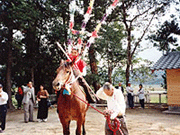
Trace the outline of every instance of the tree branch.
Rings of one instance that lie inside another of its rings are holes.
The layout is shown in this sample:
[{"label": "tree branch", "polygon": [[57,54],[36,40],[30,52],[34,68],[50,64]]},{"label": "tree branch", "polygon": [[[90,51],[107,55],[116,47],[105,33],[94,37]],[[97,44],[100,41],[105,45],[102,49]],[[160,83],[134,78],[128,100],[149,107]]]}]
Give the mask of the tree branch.
[{"label": "tree branch", "polygon": [[154,7],[151,7],[149,8],[142,13],[139,14],[134,17],[131,21],[132,22],[140,16],[144,15],[146,13],[151,9]]},{"label": "tree branch", "polygon": [[149,27],[150,26],[155,15],[154,13],[150,21],[149,22],[149,23],[145,29],[144,29],[143,33],[136,43],[135,42],[135,46],[131,54],[131,58],[133,56],[137,48],[137,47],[141,41]]}]

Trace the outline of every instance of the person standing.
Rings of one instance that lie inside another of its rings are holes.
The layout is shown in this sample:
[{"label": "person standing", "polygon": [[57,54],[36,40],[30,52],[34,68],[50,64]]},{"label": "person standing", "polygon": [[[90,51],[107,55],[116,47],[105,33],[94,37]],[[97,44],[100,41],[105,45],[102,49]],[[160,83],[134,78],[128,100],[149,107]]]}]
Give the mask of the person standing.
[{"label": "person standing", "polygon": [[18,103],[18,105],[17,109],[19,109],[20,111],[21,107],[23,98],[23,91],[21,87],[18,87],[18,92],[16,94],[16,96],[15,96]]},{"label": "person standing", "polygon": [[[22,103],[23,103],[24,107],[24,119],[25,123],[32,122],[34,122],[33,117],[33,107],[35,103],[35,95],[34,91],[35,91],[33,86],[32,83],[33,82],[30,82],[26,85],[28,86],[23,86],[23,91],[24,95]],[[28,115],[29,113],[29,117]]]},{"label": "person standing", "polygon": [[[111,122],[112,121],[116,118],[118,119],[121,125],[119,130],[117,132],[116,130],[116,135],[121,135],[121,130],[124,135],[128,135],[128,131],[125,120],[125,111],[126,107],[123,94],[121,93],[123,92],[116,89],[108,82],[107,82],[97,91],[96,95],[100,98],[104,100],[107,100],[107,109],[103,111],[105,112],[103,113],[110,115]],[[109,128],[107,121],[106,120],[105,129],[105,135],[113,135],[113,131]]]},{"label": "person standing", "polygon": [[40,90],[37,94],[38,108],[38,112],[37,119],[39,119],[39,122],[43,122],[42,121],[46,122],[47,120],[48,114],[48,110],[47,99],[49,96],[49,94],[47,90],[44,90],[44,89],[43,85],[40,85]]},{"label": "person standing", "polygon": [[1,127],[0,133],[3,133],[5,129],[6,122],[6,118],[7,108],[8,94],[7,93],[3,91],[3,87],[1,83],[0,85],[0,123],[1,121],[0,129]]},{"label": "person standing", "polygon": [[127,87],[126,88],[127,94],[129,95],[127,95],[129,107],[132,109],[134,108],[134,96],[133,91],[135,90],[131,87],[131,83],[129,82]]},{"label": "person standing", "polygon": [[119,84],[118,89],[122,91],[122,93],[124,93],[124,89],[120,81]]},{"label": "person standing", "polygon": [[141,106],[144,110],[144,98],[145,98],[144,94],[144,90],[142,84],[139,84],[139,88],[138,93],[137,93],[139,97],[139,101],[141,105]]}]

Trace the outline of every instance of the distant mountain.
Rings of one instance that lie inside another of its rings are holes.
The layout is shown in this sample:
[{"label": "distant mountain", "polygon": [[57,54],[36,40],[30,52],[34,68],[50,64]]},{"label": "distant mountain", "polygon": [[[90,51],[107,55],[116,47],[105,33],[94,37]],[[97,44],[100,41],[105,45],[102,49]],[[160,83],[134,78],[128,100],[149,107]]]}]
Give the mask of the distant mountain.
[{"label": "distant mountain", "polygon": [[[145,85],[160,85],[164,83],[164,81],[162,77],[163,74],[164,76],[165,71],[163,70],[158,70],[160,71],[156,71],[152,74],[155,74],[156,77],[152,78],[154,79],[148,80],[149,81],[142,83]],[[131,83],[136,85],[140,83],[138,82],[134,82],[132,81]]]}]

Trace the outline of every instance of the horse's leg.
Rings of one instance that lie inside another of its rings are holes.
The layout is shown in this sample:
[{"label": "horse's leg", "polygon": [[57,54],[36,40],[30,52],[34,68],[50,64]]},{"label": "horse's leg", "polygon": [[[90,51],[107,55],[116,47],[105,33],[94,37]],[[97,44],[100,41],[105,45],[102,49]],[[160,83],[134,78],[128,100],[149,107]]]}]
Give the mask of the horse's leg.
[{"label": "horse's leg", "polygon": [[77,122],[77,124],[76,135],[81,135],[81,131],[82,123],[82,119],[79,119]]},{"label": "horse's leg", "polygon": [[65,120],[61,121],[63,128],[63,134],[66,135],[70,135],[69,124],[70,126],[70,121],[66,121]]},{"label": "horse's leg", "polygon": [[85,126],[85,120],[82,125],[83,130],[82,133],[84,135],[86,135]]}]

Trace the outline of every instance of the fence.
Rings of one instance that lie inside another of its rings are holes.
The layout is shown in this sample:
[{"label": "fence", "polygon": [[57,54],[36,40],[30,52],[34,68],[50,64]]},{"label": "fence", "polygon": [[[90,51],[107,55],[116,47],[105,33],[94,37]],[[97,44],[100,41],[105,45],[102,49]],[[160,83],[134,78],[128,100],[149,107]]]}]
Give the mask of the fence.
[{"label": "fence", "polygon": [[[156,103],[160,104],[163,103],[167,103],[167,92],[165,91],[152,91],[148,92],[144,94],[145,96],[145,103],[148,103],[146,104],[151,103]],[[135,103],[139,103],[139,98],[137,94],[134,94],[134,101]],[[127,97],[126,93],[125,96]]]},{"label": "fence", "polygon": [[[167,98],[167,92],[165,91],[151,91],[146,93],[145,94],[145,104],[158,104],[167,103],[166,96]],[[134,94],[134,102],[135,104],[139,104],[139,98],[137,94]],[[49,98],[51,102],[52,101],[56,101],[56,94],[51,94]],[[104,101],[103,104],[95,104],[95,106],[107,106],[107,104],[104,104]],[[127,94],[124,94],[125,100],[127,104]],[[163,98],[163,102],[162,100]]]}]

